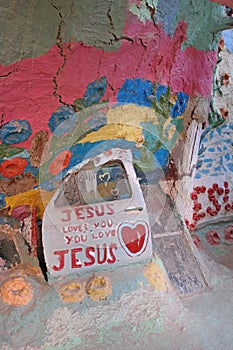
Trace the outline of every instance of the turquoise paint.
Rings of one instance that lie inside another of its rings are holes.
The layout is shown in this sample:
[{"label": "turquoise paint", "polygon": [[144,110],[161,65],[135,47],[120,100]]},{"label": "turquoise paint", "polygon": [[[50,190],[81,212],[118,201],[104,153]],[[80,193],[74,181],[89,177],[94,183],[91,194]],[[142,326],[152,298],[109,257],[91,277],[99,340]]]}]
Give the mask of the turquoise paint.
[{"label": "turquoise paint", "polygon": [[191,46],[195,47],[198,50],[216,50],[218,43],[220,34],[217,33],[224,29],[224,21],[222,7],[215,3],[211,2],[207,0],[195,0],[190,2],[188,7],[186,0],[181,0],[178,11],[177,18],[182,19],[188,24],[187,35],[187,40],[183,43],[182,48],[184,49]]}]

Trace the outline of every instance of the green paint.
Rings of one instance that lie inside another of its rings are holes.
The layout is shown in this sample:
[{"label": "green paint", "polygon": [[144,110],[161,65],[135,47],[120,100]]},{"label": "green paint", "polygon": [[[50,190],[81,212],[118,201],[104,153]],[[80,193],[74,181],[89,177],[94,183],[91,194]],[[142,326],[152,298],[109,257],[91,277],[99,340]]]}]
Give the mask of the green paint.
[{"label": "green paint", "polygon": [[140,5],[133,4],[129,7],[129,11],[136,16],[137,16],[140,21],[144,24],[146,23],[146,20],[152,20],[152,15],[151,13],[153,10],[154,14],[157,10],[158,0],[142,0],[140,4]]},{"label": "green paint", "polygon": [[58,12],[48,0],[36,0],[32,1],[24,0],[20,1],[1,1],[1,14],[0,27],[1,31],[0,46],[0,63],[6,65],[21,59],[43,55],[45,53],[55,44],[60,20]]},{"label": "green paint", "polygon": [[225,29],[229,29],[233,24],[233,18],[226,18],[223,13],[223,7],[216,3],[212,2],[208,0],[190,0],[187,7],[187,0],[181,0],[179,4],[179,8],[176,16],[176,20],[177,24],[182,20],[188,24],[187,34],[187,40],[183,44],[182,48],[184,49],[191,46],[195,47],[198,50],[216,50],[220,34],[219,32]]},{"label": "green paint", "polygon": [[115,0],[95,1],[91,0],[79,1],[74,1],[60,0],[56,2],[60,7],[65,19],[62,25],[62,32],[63,40],[68,41],[72,38],[73,42],[81,41],[92,46],[100,47],[107,51],[116,50],[120,48],[121,44],[121,40],[114,40],[114,38],[119,38],[123,36],[123,32],[125,21],[127,2],[126,0],[120,0],[122,1]]},{"label": "green paint", "polygon": [[18,154],[24,151],[24,148],[14,147],[8,145],[2,144],[0,146],[0,159],[6,158],[10,158],[17,154]]}]

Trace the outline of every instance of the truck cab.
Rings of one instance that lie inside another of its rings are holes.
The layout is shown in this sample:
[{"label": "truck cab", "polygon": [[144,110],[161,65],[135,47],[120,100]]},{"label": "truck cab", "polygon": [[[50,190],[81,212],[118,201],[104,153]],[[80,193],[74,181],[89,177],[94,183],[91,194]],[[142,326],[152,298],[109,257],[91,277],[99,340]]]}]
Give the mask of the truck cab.
[{"label": "truck cab", "polygon": [[55,277],[75,273],[93,271],[121,266],[126,264],[144,261],[152,258],[152,245],[148,214],[142,193],[133,165],[132,153],[128,150],[116,148],[103,153],[95,157],[87,159],[70,170],[63,180],[61,185],[54,195],[45,209],[42,227],[42,236],[45,259],[49,275]]}]

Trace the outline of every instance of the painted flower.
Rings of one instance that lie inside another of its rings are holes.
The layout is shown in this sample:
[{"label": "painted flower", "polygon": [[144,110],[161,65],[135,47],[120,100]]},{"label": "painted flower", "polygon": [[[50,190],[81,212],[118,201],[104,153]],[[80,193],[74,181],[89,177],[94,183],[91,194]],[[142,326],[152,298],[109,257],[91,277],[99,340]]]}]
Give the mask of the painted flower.
[{"label": "painted flower", "polygon": [[156,93],[156,98],[159,102],[161,97],[161,96],[165,95],[167,92],[167,86],[165,86],[160,84],[157,86]]},{"label": "painted flower", "polygon": [[217,231],[213,229],[211,229],[207,232],[206,237],[206,239],[210,245],[214,245],[215,246],[220,244],[220,237]]},{"label": "painted flower", "polygon": [[0,172],[3,177],[7,178],[11,178],[22,174],[28,164],[28,162],[25,158],[15,157],[16,158],[11,158],[13,159],[3,161],[0,165]]},{"label": "painted flower", "polygon": [[66,284],[59,289],[59,293],[63,302],[79,302],[83,300],[86,295],[85,290],[85,284],[81,282],[76,282],[71,282],[67,284]]},{"label": "painted flower", "polygon": [[20,221],[21,221],[30,216],[31,212],[30,207],[29,205],[22,205],[18,206],[12,209],[11,216],[15,217],[16,218]]},{"label": "painted flower", "polygon": [[107,82],[108,84],[107,78],[104,76],[103,76],[98,79],[88,84],[86,91],[82,99],[83,104],[87,107],[100,102],[101,98],[104,96],[107,86]]},{"label": "painted flower", "polygon": [[231,244],[233,244],[233,225],[229,225],[225,227],[224,230],[224,237],[227,242]]},{"label": "painted flower", "polygon": [[177,98],[175,104],[171,107],[171,111],[170,114],[172,118],[178,118],[176,117],[181,116],[184,112],[186,108],[188,100],[188,95],[186,93],[182,92],[178,92],[177,94]]},{"label": "painted flower", "polygon": [[221,78],[221,81],[222,85],[228,85],[230,81],[230,76],[226,73],[225,72]]},{"label": "painted flower", "polygon": [[63,134],[72,130],[76,122],[76,118],[77,118],[76,112],[72,109],[66,106],[61,106],[58,111],[52,114],[51,118],[49,119],[48,124],[49,128],[55,135],[60,136]]},{"label": "painted flower", "polygon": [[112,294],[112,286],[109,280],[106,276],[102,276],[98,275],[96,276],[95,276],[88,282],[87,289],[87,294],[89,294],[91,299],[94,301],[99,301],[107,299],[107,297],[111,296]]},{"label": "painted flower", "polygon": [[12,121],[5,123],[0,130],[0,139],[1,137],[3,143],[8,144],[16,144],[24,141],[28,139],[32,133],[31,127],[29,122],[26,120],[12,120]]},{"label": "painted flower", "polygon": [[50,173],[54,176],[55,176],[69,165],[72,154],[69,150],[65,150],[61,152],[53,159],[53,160],[48,169]]},{"label": "painted flower", "polygon": [[17,277],[19,278],[14,278],[9,280],[2,285],[0,291],[0,295],[4,303],[15,306],[27,305],[32,299],[33,297],[33,290],[31,284],[25,281],[22,277]]},{"label": "painted flower", "polygon": [[132,103],[143,106],[151,107],[151,97],[153,94],[153,83],[148,80],[144,80],[139,78],[135,79],[127,79],[122,86],[118,93],[117,98],[118,101],[124,103]]}]

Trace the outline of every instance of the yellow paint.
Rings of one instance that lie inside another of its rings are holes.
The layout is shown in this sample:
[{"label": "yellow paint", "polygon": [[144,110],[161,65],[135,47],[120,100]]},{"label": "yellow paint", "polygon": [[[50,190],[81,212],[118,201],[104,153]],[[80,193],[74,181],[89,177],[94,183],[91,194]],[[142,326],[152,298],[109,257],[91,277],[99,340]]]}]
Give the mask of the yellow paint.
[{"label": "yellow paint", "polygon": [[105,276],[102,276],[98,275],[96,276],[95,276],[88,282],[87,287],[87,293],[93,301],[99,301],[107,299],[107,297],[111,296],[112,294],[112,286],[109,279]]},{"label": "yellow paint", "polygon": [[22,205],[28,205],[32,207],[36,207],[38,211],[38,215],[41,219],[43,216],[44,210],[51,198],[54,193],[55,192],[49,192],[42,190],[36,189],[38,190],[30,190],[30,191],[17,194],[17,195],[6,197],[6,207],[11,207],[11,210],[15,207]]},{"label": "yellow paint", "polygon": [[82,301],[85,297],[86,296],[85,289],[85,283],[80,282],[71,282],[61,287],[59,291],[61,297],[63,302],[78,302]]},{"label": "yellow paint", "polygon": [[102,140],[109,140],[121,138],[131,141],[137,142],[143,137],[142,134],[142,128],[138,126],[133,126],[119,123],[117,124],[107,124],[97,131],[89,133],[87,136],[82,139],[79,143],[92,142],[96,142]]},{"label": "yellow paint", "polygon": [[174,125],[172,125],[169,129],[167,133],[167,136],[168,140],[171,140],[176,130],[176,126]]},{"label": "yellow paint", "polygon": [[17,277],[19,278],[14,278],[9,280],[3,284],[0,291],[0,295],[4,303],[15,306],[27,305],[31,300],[33,296],[33,290],[31,284],[25,281],[22,277]]},{"label": "yellow paint", "polygon": [[144,275],[150,284],[157,290],[164,291],[168,289],[168,283],[164,273],[159,266],[159,265],[152,261],[145,266],[144,271]]},{"label": "yellow paint", "polygon": [[154,110],[154,109],[147,107],[140,107],[136,105],[132,104],[127,104],[114,108],[110,109],[107,114],[107,119],[109,124],[120,123],[135,126],[140,126],[141,121],[142,122],[153,122],[154,124],[158,124],[158,119]]}]

